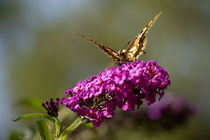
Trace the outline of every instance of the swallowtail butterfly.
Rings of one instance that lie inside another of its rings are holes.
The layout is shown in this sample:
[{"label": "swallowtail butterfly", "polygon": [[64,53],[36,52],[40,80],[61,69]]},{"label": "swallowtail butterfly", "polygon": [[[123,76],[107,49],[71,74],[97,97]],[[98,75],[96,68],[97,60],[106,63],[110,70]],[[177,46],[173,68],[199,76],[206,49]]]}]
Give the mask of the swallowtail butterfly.
[{"label": "swallowtail butterfly", "polygon": [[135,39],[131,42],[126,50],[124,49],[117,51],[106,46],[107,45],[102,45],[102,44],[84,35],[82,35],[78,33],[73,32],[73,33],[86,40],[96,45],[102,49],[106,54],[113,58],[115,64],[115,62],[118,62],[120,64],[127,62],[134,61],[139,58],[139,56],[145,53],[144,50],[146,47],[147,39],[146,35],[147,33],[158,18],[160,16],[161,12],[159,12],[140,32]]}]

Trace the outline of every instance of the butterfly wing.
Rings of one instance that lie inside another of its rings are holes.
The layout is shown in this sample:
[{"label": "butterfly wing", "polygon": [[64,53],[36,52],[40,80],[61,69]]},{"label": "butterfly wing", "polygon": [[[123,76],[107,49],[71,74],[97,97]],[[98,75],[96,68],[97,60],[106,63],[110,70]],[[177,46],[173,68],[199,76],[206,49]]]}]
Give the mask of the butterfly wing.
[{"label": "butterfly wing", "polygon": [[138,57],[144,53],[144,49],[146,48],[146,44],[147,40],[146,34],[158,18],[160,16],[161,12],[159,12],[147,25],[138,35],[133,41],[128,48],[125,53],[126,60],[132,61],[136,61],[134,60],[138,59]]},{"label": "butterfly wing", "polygon": [[140,57],[138,56],[140,56],[145,53],[144,50],[146,47],[147,39],[146,35],[142,40],[140,43],[139,41],[139,45],[134,46],[129,52],[127,55],[129,60],[130,61],[134,61]]},{"label": "butterfly wing", "polygon": [[120,59],[117,52],[114,50],[104,45],[103,45],[96,41],[84,35],[82,35],[78,33],[73,32],[73,34],[75,34],[79,36],[79,37],[84,39],[94,44],[95,44],[101,48],[107,55],[111,57],[115,60],[119,60]]}]

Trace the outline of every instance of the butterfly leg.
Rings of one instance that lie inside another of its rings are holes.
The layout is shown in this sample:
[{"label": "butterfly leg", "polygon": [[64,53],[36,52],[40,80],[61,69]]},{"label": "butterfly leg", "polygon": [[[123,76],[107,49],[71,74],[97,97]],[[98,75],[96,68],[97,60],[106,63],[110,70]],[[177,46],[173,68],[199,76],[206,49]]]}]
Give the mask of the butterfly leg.
[{"label": "butterfly leg", "polygon": [[116,61],[113,61],[113,62],[109,68],[112,68],[116,63]]}]

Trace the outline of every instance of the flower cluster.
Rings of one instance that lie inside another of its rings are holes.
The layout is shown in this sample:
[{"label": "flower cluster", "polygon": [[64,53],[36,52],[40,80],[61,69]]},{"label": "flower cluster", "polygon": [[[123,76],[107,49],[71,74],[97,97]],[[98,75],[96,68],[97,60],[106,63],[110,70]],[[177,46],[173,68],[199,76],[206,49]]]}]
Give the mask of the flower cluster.
[{"label": "flower cluster", "polygon": [[50,100],[50,102],[46,101],[43,103],[42,102],[42,106],[47,110],[48,115],[55,117],[59,116],[58,115],[59,101],[60,101],[58,97],[56,100],[57,101],[53,101],[52,97]]},{"label": "flower cluster", "polygon": [[156,95],[159,94],[160,98],[164,95],[164,91],[170,83],[169,76],[166,70],[160,67],[157,62],[152,60],[147,62],[141,61],[137,61],[133,62],[125,63],[121,66],[117,66],[113,68],[109,69],[105,69],[105,71],[96,76],[91,77],[90,80],[86,80],[81,82],[78,82],[75,87],[70,89],[66,91],[66,98],[61,99],[61,104],[63,104],[70,108],[73,111],[77,112],[79,116],[84,116],[88,118],[92,121],[95,126],[100,126],[103,120],[103,119],[112,117],[117,107],[125,111],[132,111],[135,107],[139,107],[145,98],[148,105],[153,104],[156,100]]},{"label": "flower cluster", "polygon": [[[149,133],[149,136],[157,136],[157,134],[159,134],[164,131],[164,132],[176,129],[177,127],[181,127],[188,123],[188,121],[192,121],[194,120],[190,120],[199,111],[195,105],[194,104],[190,104],[187,99],[182,96],[178,96],[169,92],[166,92],[162,99],[160,101],[158,100],[154,103],[149,106],[133,112],[129,112],[121,111],[116,112],[115,117],[109,121],[104,122],[102,128],[103,129],[97,129],[98,133],[103,135],[97,135],[97,139],[103,138],[106,135],[111,135],[111,137],[116,130],[132,129],[132,130],[140,127],[142,132],[146,132],[145,134]],[[91,139],[94,139],[95,129],[93,133],[89,128],[90,133],[91,131],[93,136],[92,135]],[[77,134],[77,138],[80,139],[80,136],[79,138]]]}]

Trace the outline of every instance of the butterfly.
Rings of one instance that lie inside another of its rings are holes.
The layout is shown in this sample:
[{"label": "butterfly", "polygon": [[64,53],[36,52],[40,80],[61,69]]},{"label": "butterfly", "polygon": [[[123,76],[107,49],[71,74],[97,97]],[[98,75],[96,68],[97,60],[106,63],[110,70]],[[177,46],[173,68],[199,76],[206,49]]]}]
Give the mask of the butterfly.
[{"label": "butterfly", "polygon": [[149,30],[159,17],[162,12],[159,12],[140,32],[135,39],[131,42],[126,50],[124,49],[117,51],[92,39],[84,35],[77,33],[73,32],[73,34],[75,34],[79,36],[79,37],[84,39],[96,45],[102,49],[107,55],[113,58],[114,64],[117,62],[119,63],[117,64],[122,64],[122,63],[134,61],[138,59],[139,57],[140,56],[145,53],[144,50],[146,47],[147,39],[146,35]]}]

